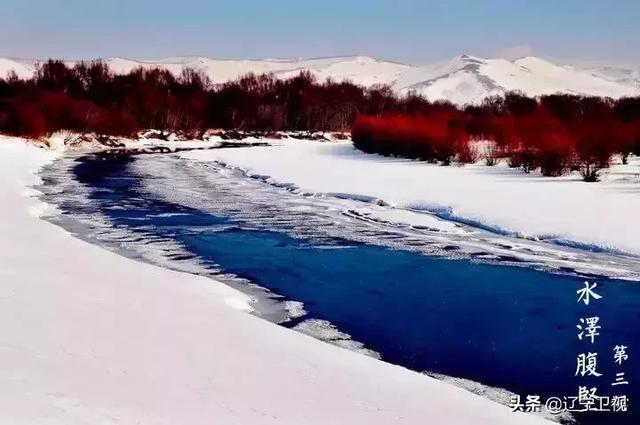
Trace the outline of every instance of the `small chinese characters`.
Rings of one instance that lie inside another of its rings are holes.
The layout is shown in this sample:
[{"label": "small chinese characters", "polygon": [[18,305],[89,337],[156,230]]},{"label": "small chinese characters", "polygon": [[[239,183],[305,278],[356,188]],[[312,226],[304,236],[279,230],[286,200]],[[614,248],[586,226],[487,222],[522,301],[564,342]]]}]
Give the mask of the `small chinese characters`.
[{"label": "small chinese characters", "polygon": [[549,397],[543,400],[540,395],[527,395],[523,398],[519,395],[512,395],[510,401],[509,406],[513,412],[532,412],[532,413],[544,411],[554,415],[565,413],[604,412],[628,412],[628,397],[625,395],[616,395],[612,396],[604,395],[598,395],[597,388],[593,387],[579,386],[577,394],[570,396],[565,396],[559,397],[555,396]]}]

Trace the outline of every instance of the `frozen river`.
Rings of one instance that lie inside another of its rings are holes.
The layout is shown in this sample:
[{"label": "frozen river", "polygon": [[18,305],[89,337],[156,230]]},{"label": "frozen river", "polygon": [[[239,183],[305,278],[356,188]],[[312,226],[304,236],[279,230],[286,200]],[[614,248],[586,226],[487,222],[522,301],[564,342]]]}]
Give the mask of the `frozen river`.
[{"label": "frozen river", "polygon": [[[625,369],[631,385],[611,387],[617,369],[610,354],[616,344],[630,345],[640,340],[640,287],[634,280],[618,280],[619,269],[624,269],[626,278],[637,276],[635,259],[517,239],[425,214],[423,224],[398,225],[393,222],[393,208],[370,199],[339,195],[318,197],[293,192],[215,163],[197,163],[171,155],[153,155],[130,158],[104,160],[91,157],[61,159],[43,172],[45,198],[64,213],[52,219],[83,238],[132,257],[192,273],[209,274],[257,297],[256,314],[325,340],[414,370],[467,379],[522,395],[537,394],[546,397],[575,395],[579,385],[596,386],[603,395],[627,394],[632,400],[640,395],[636,377],[640,376],[638,362],[628,362]],[[604,326],[594,344],[576,339],[576,325],[582,317],[599,315]],[[598,369],[602,377],[576,377],[576,354],[587,351],[602,353]],[[576,302],[576,293],[586,279],[596,283],[601,299],[588,306]],[[579,416],[581,423],[610,423],[606,413]],[[638,414],[616,415],[616,423],[638,423]],[[616,268],[606,272],[613,262]]]}]

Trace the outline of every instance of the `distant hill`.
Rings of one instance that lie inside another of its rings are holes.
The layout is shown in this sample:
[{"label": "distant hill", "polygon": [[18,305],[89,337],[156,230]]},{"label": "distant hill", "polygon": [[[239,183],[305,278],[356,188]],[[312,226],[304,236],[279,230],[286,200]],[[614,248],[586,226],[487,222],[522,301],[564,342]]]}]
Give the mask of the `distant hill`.
[{"label": "distant hill", "polygon": [[[638,70],[614,67],[586,67],[561,65],[536,57],[526,57],[514,60],[490,59],[461,55],[450,60],[422,66],[409,65],[362,56],[309,59],[224,60],[201,57],[181,57],[152,61],[140,61],[117,58],[109,58],[104,60],[115,73],[127,73],[138,67],[155,67],[164,68],[177,75],[185,68],[191,68],[201,71],[209,77],[213,83],[220,83],[237,78],[248,73],[272,73],[280,78],[290,77],[304,70],[311,72],[318,79],[348,80],[361,85],[387,84],[398,94],[418,93],[431,100],[447,100],[457,104],[477,103],[489,96],[500,95],[508,91],[520,91],[529,96],[560,93],[606,96],[615,98],[640,95],[640,74]],[[12,71],[22,78],[28,78],[34,73],[36,61],[0,58],[0,77]]]}]

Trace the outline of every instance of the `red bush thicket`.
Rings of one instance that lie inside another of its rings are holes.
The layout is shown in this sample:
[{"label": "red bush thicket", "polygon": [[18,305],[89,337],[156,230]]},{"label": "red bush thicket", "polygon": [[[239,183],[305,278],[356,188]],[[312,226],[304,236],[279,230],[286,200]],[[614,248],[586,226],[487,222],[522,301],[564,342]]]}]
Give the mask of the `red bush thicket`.
[{"label": "red bush thicket", "polygon": [[373,152],[385,155],[393,155],[430,161],[438,161],[445,165],[449,165],[457,154],[463,153],[468,162],[471,155],[471,148],[468,143],[469,136],[465,129],[464,121],[461,114],[448,112],[435,112],[428,115],[415,115],[403,116],[397,115],[380,117],[358,116],[355,121],[352,130],[352,137],[354,145],[365,152]]},{"label": "red bush thicket", "polygon": [[403,97],[396,96],[388,86],[362,87],[349,82],[317,81],[308,71],[287,79],[279,79],[271,75],[247,75],[224,84],[214,85],[201,73],[187,69],[178,77],[163,69],[136,69],[125,75],[116,75],[102,62],[79,63],[71,67],[61,61],[49,60],[39,65],[33,78],[23,81],[14,74],[0,80],[0,132],[29,137],[39,137],[61,130],[119,136],[134,135],[139,129],[155,129],[162,133],[177,132],[199,138],[210,128],[272,132],[281,130],[304,131],[353,131],[354,144],[364,151],[415,158],[449,164],[455,160],[464,163],[476,161],[478,155],[472,141],[486,140],[484,152],[486,164],[494,164],[501,158],[506,158],[511,166],[520,167],[527,172],[538,169],[545,175],[556,176],[572,169],[580,169],[586,180],[597,180],[600,169],[608,166],[612,155],[619,153],[625,163],[631,153],[640,154],[640,98],[608,99],[560,94],[531,98],[515,93],[487,99],[483,104],[459,108],[447,102],[433,102],[413,93]]},{"label": "red bush thicket", "polygon": [[598,181],[600,170],[609,166],[613,154],[620,154],[625,164],[631,152],[640,153],[640,101],[634,97],[617,100],[565,95],[544,96],[536,100],[519,95],[509,95],[504,98],[491,98],[482,105],[468,107],[463,110],[451,109],[437,113],[423,107],[421,114],[399,115],[358,116],[353,125],[353,138],[355,146],[367,152],[437,161],[447,164],[455,157],[462,163],[472,162],[478,156],[473,152],[471,140],[483,140],[485,160],[488,165],[494,165],[500,157],[506,157],[510,166],[522,168],[527,173],[537,169],[545,176],[559,176],[573,169],[580,170],[585,181]]}]

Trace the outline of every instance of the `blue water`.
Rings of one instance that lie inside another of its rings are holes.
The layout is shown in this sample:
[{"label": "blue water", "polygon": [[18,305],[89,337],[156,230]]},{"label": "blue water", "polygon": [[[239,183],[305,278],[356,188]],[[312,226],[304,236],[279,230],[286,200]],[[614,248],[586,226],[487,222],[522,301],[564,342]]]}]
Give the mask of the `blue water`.
[{"label": "blue water", "polygon": [[[247,279],[289,299],[303,302],[309,317],[327,320],[382,356],[384,360],[413,369],[469,379],[524,395],[558,396],[575,395],[579,385],[597,386],[602,395],[625,394],[630,397],[631,412],[626,414],[595,413],[577,416],[582,424],[640,424],[640,409],[633,409],[636,400],[640,400],[640,363],[635,358],[635,349],[640,346],[640,283],[597,278],[597,292],[604,297],[587,306],[577,302],[576,292],[585,280],[576,276],[556,275],[520,267],[480,264],[468,261],[429,257],[418,253],[338,240],[329,247],[274,231],[252,229],[235,220],[153,198],[139,191],[140,178],[131,172],[131,159],[101,161],[85,157],[74,168],[75,178],[90,190],[89,197],[95,201],[91,207],[109,217],[115,227],[123,227],[135,232],[141,229],[172,240],[205,263],[215,264],[224,271]],[[598,352],[600,378],[575,378],[576,354],[587,351]],[[602,328],[594,344],[576,339],[576,327],[579,317],[600,316]],[[614,367],[612,348],[619,343],[629,346],[630,359],[621,367]],[[611,387],[616,371],[624,371],[631,385]],[[157,215],[168,212],[181,214],[168,217]],[[67,207],[65,213],[74,215],[73,208]]]}]

